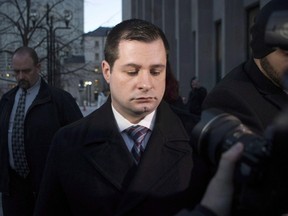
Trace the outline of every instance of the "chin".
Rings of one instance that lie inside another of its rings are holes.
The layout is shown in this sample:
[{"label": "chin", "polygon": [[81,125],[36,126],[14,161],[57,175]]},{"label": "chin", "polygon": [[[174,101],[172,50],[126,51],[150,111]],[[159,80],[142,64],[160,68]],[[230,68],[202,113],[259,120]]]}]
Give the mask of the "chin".
[{"label": "chin", "polygon": [[20,86],[18,87],[25,89],[29,89],[30,87],[30,83],[27,81],[20,81],[18,85]]},{"label": "chin", "polygon": [[156,106],[143,106],[142,109],[143,114],[144,113],[148,113],[148,114],[155,110],[156,108]]},{"label": "chin", "polygon": [[154,110],[150,107],[152,106],[141,106],[143,107],[138,107],[134,109],[134,112],[141,115],[141,114],[148,113],[152,112]]},{"label": "chin", "polygon": [[159,104],[154,102],[144,102],[140,103],[135,103],[134,106],[134,110],[137,112],[143,113],[147,113],[147,112],[149,113],[155,110]]}]

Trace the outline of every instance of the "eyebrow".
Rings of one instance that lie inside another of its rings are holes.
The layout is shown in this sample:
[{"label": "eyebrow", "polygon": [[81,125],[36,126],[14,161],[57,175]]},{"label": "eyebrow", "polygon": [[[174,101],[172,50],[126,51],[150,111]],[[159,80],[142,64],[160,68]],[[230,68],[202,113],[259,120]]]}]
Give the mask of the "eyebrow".
[{"label": "eyebrow", "polygon": [[[123,68],[127,67],[140,68],[141,68],[141,65],[140,65],[133,63],[129,63],[124,65],[123,64]],[[151,65],[150,68],[165,68],[165,65],[163,64],[154,64],[156,65]]]},{"label": "eyebrow", "polygon": [[157,65],[152,65],[151,69],[152,68],[165,68],[166,66],[162,64],[155,64]]},{"label": "eyebrow", "polygon": [[141,66],[137,64],[131,63],[127,63],[129,64],[126,64],[122,66],[123,68],[127,67],[140,68],[141,68]]}]

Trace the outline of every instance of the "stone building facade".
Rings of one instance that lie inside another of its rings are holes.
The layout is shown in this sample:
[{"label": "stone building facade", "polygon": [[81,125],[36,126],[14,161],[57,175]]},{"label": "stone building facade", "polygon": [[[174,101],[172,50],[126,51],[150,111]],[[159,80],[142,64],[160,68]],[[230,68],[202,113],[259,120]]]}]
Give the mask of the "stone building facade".
[{"label": "stone building facade", "polygon": [[187,97],[190,90],[189,82],[193,76],[197,76],[202,84],[210,91],[222,77],[233,68],[250,57],[249,39],[249,29],[253,22],[255,15],[260,8],[270,0],[122,0],[122,19],[137,18],[148,20],[162,28],[166,34],[171,47],[170,59],[174,73],[180,84],[180,92],[183,97]]}]

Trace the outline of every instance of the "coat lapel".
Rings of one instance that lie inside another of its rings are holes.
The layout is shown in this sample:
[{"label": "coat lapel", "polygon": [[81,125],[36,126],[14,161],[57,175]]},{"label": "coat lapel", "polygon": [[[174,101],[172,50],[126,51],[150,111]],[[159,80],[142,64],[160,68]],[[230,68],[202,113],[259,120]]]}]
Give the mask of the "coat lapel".
[{"label": "coat lapel", "polygon": [[[164,185],[171,177],[171,173],[178,169],[178,163],[181,163],[183,159],[191,156],[191,149],[188,143],[189,139],[184,128],[176,123],[178,121],[167,122],[167,115],[165,121],[162,117],[162,113],[158,113],[157,119],[158,119],[147,146],[139,164],[136,173],[127,190],[121,203],[118,207],[118,211],[119,215],[124,215],[131,209],[136,206],[149,195],[156,195],[155,192]],[[166,190],[170,190],[167,187],[175,188],[175,184],[164,187]],[[171,123],[174,123],[173,131],[166,131],[171,129]],[[170,113],[169,118],[174,118],[174,114]],[[163,195],[164,191],[160,194]]]},{"label": "coat lapel", "polygon": [[118,139],[108,140],[101,142],[96,143],[91,145],[87,147],[86,151],[85,156],[91,163],[96,170],[109,182],[115,186],[118,190],[122,190],[126,181],[127,175],[129,175],[130,170],[134,167],[134,162],[130,156],[125,144],[121,143],[125,141],[123,141],[121,135]]},{"label": "coat lapel", "polygon": [[143,194],[162,184],[162,181],[165,181],[165,175],[171,171],[176,165],[189,151],[184,151],[180,149],[173,145],[174,141],[168,141],[164,140],[159,131],[155,131],[148,144],[147,148],[144,153],[135,176],[129,188],[130,191],[144,192]]},{"label": "coat lapel", "polygon": [[[87,117],[86,129],[88,132],[83,140],[84,150],[84,156],[101,175],[107,180],[108,184],[112,185],[119,190],[123,192],[123,196],[117,209],[117,215],[124,214],[136,206],[149,195],[153,195],[171,193],[177,191],[179,185],[178,180],[170,182],[171,175],[179,171],[179,163],[183,163],[184,159],[188,158],[192,160],[192,151],[189,144],[189,138],[183,126],[180,121],[172,111],[165,104],[164,109],[160,107],[157,113],[155,125],[140,163],[136,166],[131,154],[128,150],[121,135],[118,130],[111,108],[109,101],[96,112]],[[189,166],[192,166],[192,161],[188,161]],[[180,177],[176,174],[176,178]]]},{"label": "coat lapel", "polygon": [[88,117],[87,130],[88,131],[83,141],[84,145],[84,156],[103,177],[110,183],[115,186],[118,190],[122,190],[126,181],[127,177],[135,165],[133,160],[127,148],[121,135],[118,130],[111,108],[111,102],[108,100],[98,111],[93,113]]}]

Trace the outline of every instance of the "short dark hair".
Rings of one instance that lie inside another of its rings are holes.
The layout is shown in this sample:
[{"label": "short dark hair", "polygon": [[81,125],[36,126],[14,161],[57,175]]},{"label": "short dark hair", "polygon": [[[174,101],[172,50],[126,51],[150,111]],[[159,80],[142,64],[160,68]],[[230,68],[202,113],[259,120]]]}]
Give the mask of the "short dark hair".
[{"label": "short dark hair", "polygon": [[165,47],[167,59],[168,61],[169,51],[169,44],[167,39],[165,35],[161,29],[155,25],[147,21],[139,19],[130,19],[122,22],[118,24],[114,27],[112,29],[108,34],[106,42],[104,51],[105,59],[109,64],[112,69],[114,63],[119,56],[119,51],[118,51],[120,40],[126,40],[130,41],[135,40],[145,42],[151,42],[156,40],[160,38],[163,42]]},{"label": "short dark hair", "polygon": [[37,54],[35,50],[33,48],[25,46],[23,46],[18,48],[14,51],[14,52],[12,56],[12,57],[16,54],[30,54],[28,55],[32,58],[34,65],[37,65],[39,63],[39,59]]}]

